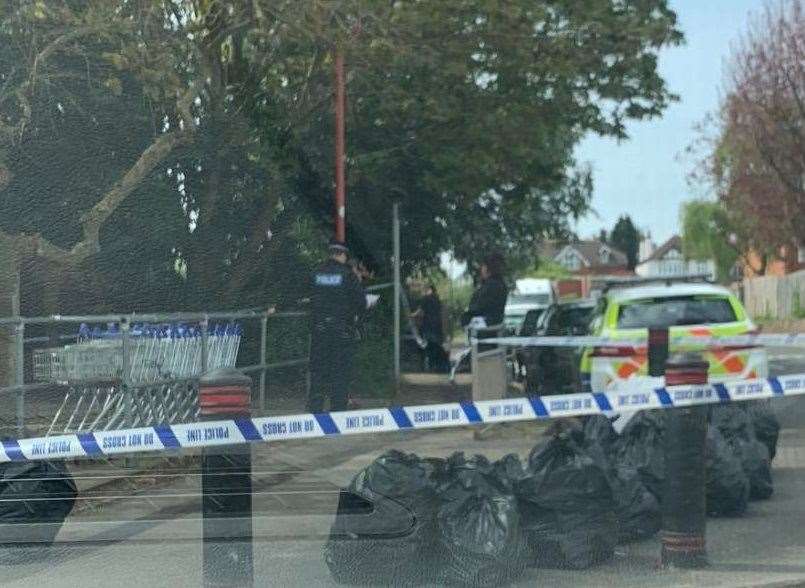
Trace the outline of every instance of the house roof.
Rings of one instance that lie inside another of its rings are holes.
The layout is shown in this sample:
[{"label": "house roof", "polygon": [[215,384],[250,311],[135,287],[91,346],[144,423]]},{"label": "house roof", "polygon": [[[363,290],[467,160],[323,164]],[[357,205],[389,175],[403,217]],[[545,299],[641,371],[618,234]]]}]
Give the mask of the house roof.
[{"label": "house roof", "polygon": [[678,235],[674,235],[659,247],[647,258],[641,262],[641,264],[650,261],[663,259],[669,251],[676,249],[681,253],[683,249],[682,246],[682,238]]},{"label": "house roof", "polygon": [[[614,267],[625,266],[628,262],[627,257],[624,253],[608,244],[595,240],[583,240],[569,243],[561,243],[553,242],[544,244],[541,249],[542,255],[554,259],[567,248],[571,248],[580,255],[586,267]],[[602,254],[605,250],[609,253],[609,258],[606,262],[602,258]]]}]

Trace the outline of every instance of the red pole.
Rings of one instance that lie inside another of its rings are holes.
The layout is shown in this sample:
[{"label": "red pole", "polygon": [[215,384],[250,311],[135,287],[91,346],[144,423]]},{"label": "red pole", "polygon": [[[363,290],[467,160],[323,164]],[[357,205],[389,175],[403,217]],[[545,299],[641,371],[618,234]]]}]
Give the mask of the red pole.
[{"label": "red pole", "polygon": [[335,56],[335,168],[335,181],[336,185],[335,204],[335,224],[336,230],[335,235],[338,240],[345,241],[345,198],[346,194],[345,177],[345,91],[344,60],[343,53],[339,49]]}]

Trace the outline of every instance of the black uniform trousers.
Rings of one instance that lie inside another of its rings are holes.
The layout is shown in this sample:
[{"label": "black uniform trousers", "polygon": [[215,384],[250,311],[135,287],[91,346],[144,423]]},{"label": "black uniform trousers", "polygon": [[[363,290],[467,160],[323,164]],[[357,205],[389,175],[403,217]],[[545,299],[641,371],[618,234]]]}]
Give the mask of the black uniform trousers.
[{"label": "black uniform trousers", "polygon": [[310,360],[310,387],[308,395],[308,412],[315,413],[323,412],[326,399],[330,401],[329,411],[339,411],[346,410],[348,401],[348,391],[352,376],[352,371],[355,348],[356,344],[353,338],[345,335],[342,329],[314,329],[312,333]]}]

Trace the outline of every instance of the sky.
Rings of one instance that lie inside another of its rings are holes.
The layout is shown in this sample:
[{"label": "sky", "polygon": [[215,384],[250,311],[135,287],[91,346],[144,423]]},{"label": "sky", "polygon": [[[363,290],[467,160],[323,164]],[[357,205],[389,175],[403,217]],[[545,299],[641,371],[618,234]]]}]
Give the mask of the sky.
[{"label": "sky", "polygon": [[640,230],[649,231],[656,242],[661,243],[679,231],[680,203],[705,194],[690,187],[685,179],[692,161],[681,154],[696,136],[694,126],[703,120],[707,113],[716,111],[723,86],[725,60],[733,43],[737,41],[749,22],[749,15],[761,13],[763,0],[671,0],[670,5],[677,13],[680,27],[686,37],[686,43],[679,47],[664,50],[660,55],[659,68],[671,91],[680,96],[680,101],[671,105],[661,118],[628,124],[629,139],[620,143],[614,140],[590,136],[579,145],[576,155],[580,162],[589,162],[593,168],[594,188],[592,207],[596,212],[580,220],[575,228],[580,237],[596,236],[603,227],[610,231],[620,214],[629,213]]}]

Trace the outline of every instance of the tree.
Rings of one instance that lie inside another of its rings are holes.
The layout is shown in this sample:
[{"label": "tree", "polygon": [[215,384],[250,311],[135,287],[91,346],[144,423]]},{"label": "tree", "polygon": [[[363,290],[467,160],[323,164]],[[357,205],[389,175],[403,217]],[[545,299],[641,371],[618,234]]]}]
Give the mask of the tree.
[{"label": "tree", "polygon": [[799,244],[805,241],[805,133],[805,18],[800,0],[789,0],[781,4],[768,2],[763,16],[746,34],[741,45],[731,58],[730,91],[724,105],[726,128],[735,152],[740,155],[732,161],[731,177],[737,192],[750,195],[753,201],[763,200],[762,207],[767,209],[781,234]]},{"label": "tree", "polygon": [[637,265],[641,235],[631,219],[629,215],[624,215],[619,218],[610,234],[609,242],[615,247],[625,253],[627,257],[627,266],[629,270],[633,270]]},{"label": "tree", "polygon": [[[37,277],[48,293],[71,281],[86,283],[85,270],[97,262],[103,243],[122,243],[120,232],[108,229],[137,226],[141,232],[127,244],[126,255],[109,265],[118,268],[142,267],[143,262],[159,265],[161,248],[166,267],[170,248],[163,240],[177,204],[166,199],[157,178],[163,164],[181,148],[193,141],[197,127],[193,103],[196,94],[190,80],[181,75],[188,50],[188,42],[165,26],[162,2],[34,2],[10,1],[0,7],[0,209],[0,241],[5,242],[6,264],[16,271],[35,263],[37,272],[24,272],[23,288]],[[55,313],[59,308],[30,307],[30,299],[24,298],[22,312]],[[101,289],[82,301],[87,309],[105,292]],[[168,279],[171,273],[162,270],[161,275]],[[48,298],[57,305],[58,295]]]},{"label": "tree", "polygon": [[728,213],[721,202],[698,199],[683,203],[681,213],[683,252],[686,258],[701,260],[713,260],[715,264],[717,273],[717,279],[722,282],[728,282],[732,277],[732,272],[741,253],[736,245],[736,236]]},{"label": "tree", "polygon": [[[404,214],[403,256],[410,264],[431,263],[439,250],[449,249],[472,265],[481,252],[495,247],[516,255],[546,238],[567,236],[570,219],[587,211],[591,187],[589,170],[576,164],[572,156],[575,144],[587,131],[625,137],[625,120],[658,116],[673,98],[655,69],[658,50],[681,40],[673,13],[662,0],[641,3],[639,8],[601,1],[591,11],[579,11],[575,2],[536,2],[525,0],[504,3],[488,0],[423,3],[409,0],[382,4],[372,2],[283,4],[281,11],[261,2],[266,14],[299,31],[289,60],[274,63],[278,79],[289,81],[275,99],[291,102],[301,89],[330,87],[331,73],[325,33],[314,24],[320,22],[341,24],[343,31],[331,34],[345,48],[350,75],[348,232],[355,248],[385,267],[388,258],[389,204],[400,199]],[[304,160],[306,203],[323,224],[330,221],[331,117],[317,114],[300,121],[291,134]],[[361,34],[352,36],[356,21],[361,23]],[[591,19],[599,28],[590,30]]]},{"label": "tree", "polygon": [[[133,310],[225,304],[226,284],[232,283],[234,260],[245,259],[242,245],[250,233],[266,234],[266,216],[277,217],[281,180],[272,177],[270,136],[262,136],[252,119],[256,90],[262,76],[242,53],[254,47],[247,35],[257,24],[249,3],[194,0],[97,1],[87,2],[8,2],[0,10],[0,137],[0,238],[9,243],[15,266],[34,260],[47,260],[49,290],[59,283],[77,288],[68,298],[75,313],[125,308]],[[289,242],[266,257],[294,260],[293,246]],[[283,226],[296,228],[295,223],[280,221],[274,233]]]},{"label": "tree", "polygon": [[[178,72],[187,51],[186,42],[164,26],[164,7],[161,2],[64,1],[59,3],[13,0],[0,4],[0,250],[2,254],[1,291],[36,292],[37,307],[25,295],[14,311],[46,313],[58,313],[58,289],[98,255],[111,219],[127,204],[129,212],[146,201],[154,204],[147,181],[171,154],[192,140],[196,126],[192,109],[193,89]],[[148,206],[152,227],[160,228],[162,219],[160,206]],[[0,337],[0,357],[9,362],[8,337]],[[141,236],[137,250],[150,258],[150,243]],[[6,381],[11,368],[0,364],[0,381]],[[41,288],[31,288],[31,276],[40,280]],[[10,310],[2,299],[0,308],[5,315]],[[102,298],[102,289],[92,299]]]},{"label": "tree", "polygon": [[729,59],[724,97],[718,114],[714,119],[716,130],[701,141],[706,153],[699,163],[698,177],[707,182],[727,212],[736,242],[743,253],[752,252],[763,260],[775,255],[782,246],[798,245],[805,242],[805,67],[805,17],[800,0],[787,0],[781,3],[768,3],[762,16],[752,24]]},{"label": "tree", "polygon": [[[714,194],[719,205],[716,221],[719,227],[719,232],[755,273],[763,274],[769,260],[773,258],[787,239],[780,228],[779,209],[767,209],[744,182],[737,181],[734,170],[747,169],[746,148],[736,140],[736,135],[727,134],[721,121],[709,116],[698,128],[698,137],[687,149],[688,153],[696,155],[696,160],[688,178],[690,185],[694,188],[704,187],[706,191]],[[706,219],[710,219],[710,211],[704,211]]]},{"label": "tree", "polygon": [[551,259],[541,258],[540,257],[538,266],[525,274],[525,277],[536,278],[541,278],[555,280],[568,278],[572,275],[568,269]]},{"label": "tree", "polygon": [[[0,201],[0,238],[12,244],[19,255],[40,256],[58,264],[74,266],[98,252],[102,225],[170,153],[189,139],[195,128],[191,111],[192,94],[173,70],[182,50],[152,17],[162,9],[157,5],[103,2],[67,2],[56,5],[40,1],[26,2],[6,2],[0,10],[0,67],[4,89],[0,96],[0,191],[4,195]],[[165,116],[174,125],[160,132],[153,123]],[[143,48],[143,34],[154,44]],[[28,214],[15,214],[22,209]]]},{"label": "tree", "polygon": [[20,258],[46,259],[59,269],[61,279],[96,294],[71,297],[82,310],[153,307],[169,303],[188,306],[264,303],[282,296],[292,301],[301,270],[314,261],[332,220],[332,57],[336,48],[346,53],[349,70],[349,175],[348,232],[352,248],[381,268],[389,266],[389,203],[403,202],[406,268],[432,264],[440,251],[450,249],[470,263],[493,246],[519,256],[544,238],[567,236],[571,220],[587,211],[592,187],[590,171],[573,160],[574,145],[587,131],[625,138],[625,121],[659,116],[673,98],[656,71],[658,51],[682,39],[666,0],[646,0],[634,6],[603,0],[581,12],[575,2],[465,0],[433,3],[413,1],[177,0],[66,0],[60,3],[14,0],[0,7],[0,231]]}]

